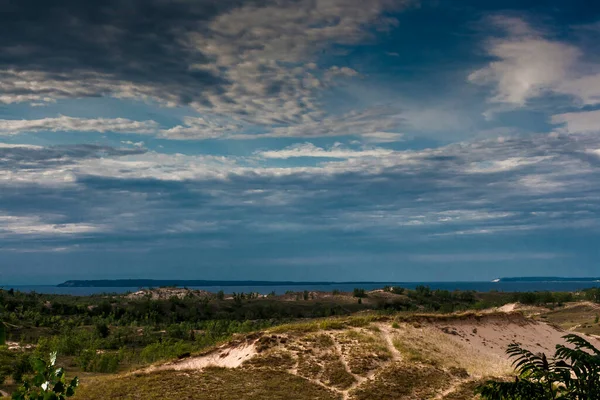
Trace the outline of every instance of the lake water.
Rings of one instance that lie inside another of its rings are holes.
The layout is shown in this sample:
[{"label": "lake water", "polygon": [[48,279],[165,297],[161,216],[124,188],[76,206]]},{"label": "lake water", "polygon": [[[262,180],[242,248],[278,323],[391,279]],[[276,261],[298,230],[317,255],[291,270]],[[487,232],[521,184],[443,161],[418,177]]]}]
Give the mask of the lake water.
[{"label": "lake water", "polygon": [[[574,291],[594,287],[600,287],[600,282],[583,282],[577,281],[569,282],[477,282],[394,282],[386,285],[397,286],[412,289],[419,285],[425,285],[433,289],[452,290],[471,290],[483,292],[494,290],[506,292],[543,291]],[[204,290],[215,293],[222,290],[226,293],[241,292],[255,292],[263,294],[267,294],[273,291],[277,294],[283,294],[288,291],[300,292],[305,290],[314,291],[324,291],[329,292],[335,289],[345,292],[350,292],[356,287],[368,290],[382,288],[385,284],[364,284],[356,283],[350,284],[332,283],[330,284],[314,284],[270,286],[214,286],[188,287],[192,289]],[[74,295],[82,296],[103,293],[121,293],[138,291],[140,287],[65,287],[34,285],[29,286],[21,285],[12,286],[0,284],[0,288],[8,289],[12,287],[16,290],[27,292],[34,291],[38,293]]]}]

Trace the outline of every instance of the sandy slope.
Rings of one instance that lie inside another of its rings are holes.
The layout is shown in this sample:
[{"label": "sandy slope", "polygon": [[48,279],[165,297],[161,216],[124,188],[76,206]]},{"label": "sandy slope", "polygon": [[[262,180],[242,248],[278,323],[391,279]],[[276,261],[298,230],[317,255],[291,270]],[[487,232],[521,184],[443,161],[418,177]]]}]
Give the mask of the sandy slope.
[{"label": "sandy slope", "polygon": [[[343,399],[355,398],[356,390],[376,384],[379,375],[384,373],[386,369],[412,365],[418,368],[433,368],[446,376],[446,384],[436,392],[435,398],[441,399],[464,383],[490,376],[503,376],[513,371],[505,352],[508,345],[516,341],[534,352],[553,353],[556,344],[564,342],[562,338],[566,332],[551,325],[529,319],[516,312],[474,315],[459,315],[451,318],[417,317],[413,320],[394,323],[392,320],[375,322],[367,326],[307,333],[292,332],[275,335],[266,332],[261,338],[278,338],[266,349],[260,346],[261,335],[254,335],[244,340],[225,345],[207,354],[155,366],[144,371],[149,372],[160,370],[201,370],[210,366],[230,368],[256,368],[253,360],[267,360],[261,368],[275,368],[304,378],[340,394]],[[335,360],[339,361],[354,383],[343,387],[333,385],[323,372]],[[272,360],[281,360],[282,353],[288,355],[290,362],[279,365],[271,364]],[[308,360],[314,364],[308,370],[300,365]],[[367,370],[357,369],[366,358]],[[588,337],[593,344],[600,346],[600,340]],[[319,345],[315,340],[320,337],[324,341]],[[314,374],[310,372],[311,368],[316,368]],[[456,370],[465,372],[456,374]]]}]

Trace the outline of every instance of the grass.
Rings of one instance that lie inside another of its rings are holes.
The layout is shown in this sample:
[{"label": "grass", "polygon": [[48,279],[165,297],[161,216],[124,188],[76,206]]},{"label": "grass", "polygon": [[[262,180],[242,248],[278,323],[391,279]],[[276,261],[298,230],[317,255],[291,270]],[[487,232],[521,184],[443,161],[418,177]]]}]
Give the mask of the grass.
[{"label": "grass", "polygon": [[232,370],[221,368],[209,368],[202,372],[162,371],[154,373],[95,379],[82,386],[73,400],[104,400],[109,399],[132,400],[216,400],[231,399],[262,400],[266,399],[275,400],[340,400],[340,395],[302,378],[283,372],[271,370],[249,370],[238,369]]},{"label": "grass", "polygon": [[261,368],[283,370],[288,370],[294,367],[297,362],[291,353],[287,351],[270,351],[266,353],[258,355],[250,359],[243,363],[243,366],[247,368]]},{"label": "grass", "polygon": [[402,363],[393,363],[387,367],[372,380],[368,381],[351,391],[350,398],[353,400],[368,400],[423,399],[430,398],[434,396],[444,388],[448,386],[452,379],[450,375],[441,369],[429,366],[418,366]]},{"label": "grass", "polygon": [[296,334],[311,333],[330,330],[341,330],[353,327],[366,327],[372,323],[379,322],[388,321],[390,316],[376,312],[364,312],[356,315],[335,317],[331,317],[316,319],[306,322],[297,322],[279,325],[268,330],[271,333],[281,333]]},{"label": "grass", "polygon": [[362,332],[354,330],[349,330],[337,336],[337,338],[347,359],[349,369],[354,374],[365,376],[370,372],[378,368],[382,362],[391,359],[391,354],[385,343],[384,339],[377,333],[366,332]]},{"label": "grass", "polygon": [[475,388],[484,381],[468,381],[461,384],[453,391],[449,393],[442,397],[442,400],[471,400],[478,399],[481,397],[474,394]]},{"label": "grass", "polygon": [[595,322],[597,314],[600,317],[600,307],[589,304],[579,304],[573,306],[547,312],[539,316],[541,320],[558,326],[563,329],[588,334],[600,335],[600,324]]},{"label": "grass", "polygon": [[350,374],[346,369],[344,365],[340,360],[337,360],[326,363],[323,373],[322,379],[323,383],[329,386],[344,390],[349,388],[357,382],[353,375]]}]

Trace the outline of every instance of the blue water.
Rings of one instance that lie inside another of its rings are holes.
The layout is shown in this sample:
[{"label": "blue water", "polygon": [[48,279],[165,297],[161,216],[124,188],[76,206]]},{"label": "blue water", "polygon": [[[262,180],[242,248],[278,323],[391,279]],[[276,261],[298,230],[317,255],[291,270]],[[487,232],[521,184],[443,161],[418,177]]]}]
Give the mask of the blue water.
[{"label": "blue water", "polygon": [[[505,292],[548,291],[575,291],[592,287],[600,287],[600,282],[584,282],[577,281],[573,282],[443,282],[407,282],[389,283],[388,285],[413,289],[419,285],[426,285],[432,289],[459,290],[472,290],[482,292],[494,290]],[[273,291],[277,294],[283,294],[287,291],[300,292],[305,290],[314,291],[325,291],[329,292],[335,289],[345,292],[350,292],[357,287],[369,290],[381,288],[384,284],[333,284],[316,284],[269,286],[212,286],[188,287],[192,289],[204,290],[215,293],[222,290],[226,293],[241,292],[255,292],[263,294],[267,294]],[[0,288],[8,289],[12,287],[16,290],[27,292],[35,291],[36,293],[75,295],[81,296],[104,293],[121,293],[138,291],[139,287],[63,287],[35,285],[27,286],[23,285],[11,286],[0,284]]]}]

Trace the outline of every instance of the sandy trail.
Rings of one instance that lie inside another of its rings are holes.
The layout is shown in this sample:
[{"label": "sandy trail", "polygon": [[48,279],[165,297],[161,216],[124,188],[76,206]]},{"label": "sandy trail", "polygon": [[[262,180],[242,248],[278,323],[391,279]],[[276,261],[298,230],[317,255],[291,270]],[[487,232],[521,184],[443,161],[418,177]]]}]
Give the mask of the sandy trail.
[{"label": "sandy trail", "polygon": [[392,355],[392,360],[395,361],[402,360],[402,355],[400,351],[396,348],[393,342],[393,339],[395,332],[392,332],[393,328],[391,328],[386,324],[379,324],[378,326],[384,339],[389,350]]}]

